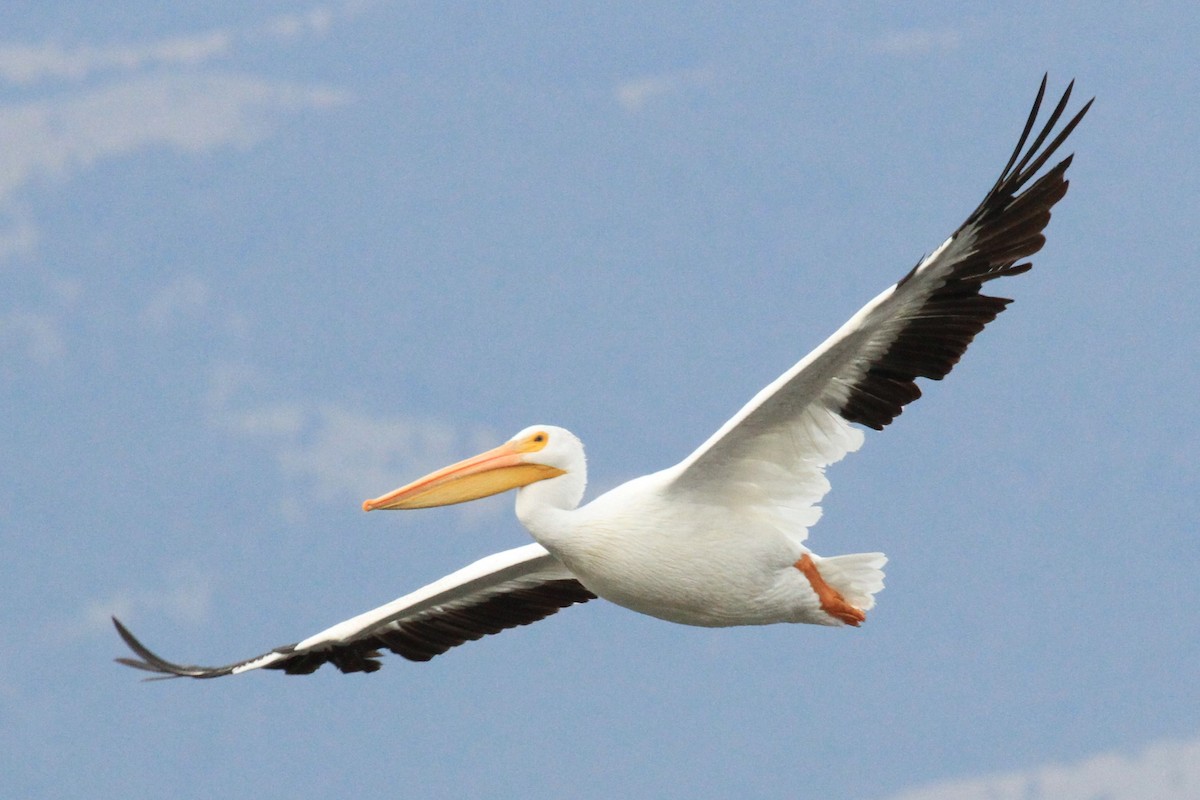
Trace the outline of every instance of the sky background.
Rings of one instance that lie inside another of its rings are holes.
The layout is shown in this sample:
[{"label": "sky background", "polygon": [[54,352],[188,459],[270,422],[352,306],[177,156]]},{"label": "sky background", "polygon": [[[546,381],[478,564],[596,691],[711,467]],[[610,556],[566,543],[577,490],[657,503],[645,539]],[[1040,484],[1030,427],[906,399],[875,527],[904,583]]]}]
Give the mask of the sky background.
[{"label": "sky background", "polygon": [[[1200,796],[1200,703],[1197,572],[1200,213],[1200,14],[1192,4],[1042,3],[1017,12],[981,4],[672,4],[131,4],[7,4],[0,12],[0,680],[0,797],[610,797],[925,800],[1174,800]],[[809,543],[822,555],[880,549],[890,556],[887,588],[861,630],[790,626],[713,630],[670,625],[598,601],[417,665],[389,655],[376,675],[258,673],[208,682],[140,683],[107,619],[114,612],[169,659],[220,664],[299,639],[494,551],[527,543],[507,497],[425,512],[363,515],[360,502],[537,423],[564,424],[586,442],[594,493],[683,458],[751,397],[944,239],[980,200],[1009,155],[1044,70],[1055,98],[1071,77],[1096,105],[1072,139],[1071,184],[1032,272],[1002,286],[1017,302],[982,335],[953,374],[829,474],[834,487]]]}]

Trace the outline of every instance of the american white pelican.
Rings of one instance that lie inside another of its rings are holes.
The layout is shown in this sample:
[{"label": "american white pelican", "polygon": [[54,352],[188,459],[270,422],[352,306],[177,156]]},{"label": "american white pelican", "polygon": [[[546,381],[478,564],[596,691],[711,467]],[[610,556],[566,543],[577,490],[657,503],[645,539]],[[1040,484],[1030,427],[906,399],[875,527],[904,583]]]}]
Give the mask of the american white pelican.
[{"label": "american white pelican", "polygon": [[920,394],[915,378],[941,379],[950,371],[975,336],[1011,302],[980,293],[984,282],[1028,271],[1027,257],[1041,249],[1052,206],[1066,194],[1069,156],[1036,177],[1091,106],[1091,100],[1046,144],[1069,101],[1072,83],[1026,150],[1047,86],[1044,78],[1016,148],[996,183],[953,235],[891,287],[872,300],[820,346],[759,393],[692,454],[675,466],[628,482],[579,507],[586,481],[584,450],[577,437],[559,427],[535,424],[496,448],[443,469],[364,504],[364,509],[409,509],[454,504],[517,488],[516,514],[537,542],[489,556],[392,602],[260,656],[216,668],[171,664],[147,649],[115,618],[118,632],[140,659],[120,658],[118,662],[168,677],[208,678],[265,668],[307,674],[329,661],[344,672],[375,671],[384,648],[421,662],[464,642],[544,618],[563,607],[601,597],[632,610],[687,625],[723,626],[796,622],[859,626],[882,587],[885,556],[875,552],[821,558],[804,545],[808,529],[820,518],[819,502],[829,488],[824,469],[863,444],[862,426],[881,430]]}]

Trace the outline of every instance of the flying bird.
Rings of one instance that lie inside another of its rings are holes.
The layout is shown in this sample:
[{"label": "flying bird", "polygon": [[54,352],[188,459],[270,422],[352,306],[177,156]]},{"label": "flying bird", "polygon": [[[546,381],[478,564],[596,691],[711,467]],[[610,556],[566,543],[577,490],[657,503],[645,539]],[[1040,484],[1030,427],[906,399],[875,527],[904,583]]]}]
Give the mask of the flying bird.
[{"label": "flying bird", "polygon": [[584,449],[577,436],[552,425],[531,425],[500,446],[437,471],[364,504],[364,509],[411,509],[457,504],[516,488],[516,514],[535,542],[486,557],[400,598],[294,643],[221,667],[188,666],[167,661],[146,648],[114,617],[117,631],[137,656],[116,661],[164,677],[210,678],[265,668],[306,675],[328,661],[344,672],[375,672],[385,648],[413,661],[426,661],[464,642],[548,617],[562,608],[601,597],[629,609],[677,623],[702,626],[758,625],[784,622],[860,626],[883,585],[885,556],[879,552],[820,557],[806,546],[807,531],[820,517],[819,503],[830,487],[824,469],[863,445],[863,427],[882,430],[921,394],[916,378],[939,380],[948,374],[976,336],[1011,300],[983,294],[984,283],[1029,271],[1027,258],[1041,249],[1053,206],[1065,196],[1071,155],[1042,171],[1091,106],[1090,100],[1054,135],[1071,95],[1073,81],[1030,143],[1046,91],[1045,76],[1018,142],[996,182],[955,233],[893,285],[874,298],[822,344],[761,391],[695,451],[673,467],[629,481],[581,506],[586,480]]}]

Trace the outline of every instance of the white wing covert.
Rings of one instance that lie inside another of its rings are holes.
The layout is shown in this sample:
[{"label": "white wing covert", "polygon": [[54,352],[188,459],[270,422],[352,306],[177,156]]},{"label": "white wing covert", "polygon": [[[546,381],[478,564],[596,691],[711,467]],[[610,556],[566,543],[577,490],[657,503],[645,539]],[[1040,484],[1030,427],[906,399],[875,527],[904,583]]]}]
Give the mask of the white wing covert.
[{"label": "white wing covert", "polygon": [[823,470],[862,445],[865,436],[854,422],[880,431],[921,394],[916,377],[939,380],[949,373],[975,336],[1012,301],[980,293],[984,282],[1028,271],[1032,264],[1019,261],[1041,250],[1052,207],[1067,193],[1066,171],[1073,157],[1067,156],[1035,181],[1035,177],[1091,107],[1091,100],[1045,145],[1069,101],[1073,81],[1028,149],[1024,149],[1039,113],[1046,88],[1045,76],[1019,141],[1002,173],[984,199],[954,234],[899,281],[872,300],[820,346],[759,393],[688,458],[675,467],[668,489],[780,516],[797,535],[796,526],[809,527],[821,516],[818,503],[830,487]]},{"label": "white wing covert", "polygon": [[288,674],[308,674],[329,662],[343,672],[374,672],[380,668],[381,649],[388,649],[412,661],[426,661],[458,645],[545,618],[572,604],[595,599],[554,556],[536,543],[491,555],[394,601],[337,624],[298,643],[280,647],[256,657],[218,667],[183,665],[167,661],[148,649],[114,617],[113,621],[120,635],[140,659],[118,658],[117,662],[157,674],[162,678],[184,677],[211,678],[263,668],[281,670]]}]

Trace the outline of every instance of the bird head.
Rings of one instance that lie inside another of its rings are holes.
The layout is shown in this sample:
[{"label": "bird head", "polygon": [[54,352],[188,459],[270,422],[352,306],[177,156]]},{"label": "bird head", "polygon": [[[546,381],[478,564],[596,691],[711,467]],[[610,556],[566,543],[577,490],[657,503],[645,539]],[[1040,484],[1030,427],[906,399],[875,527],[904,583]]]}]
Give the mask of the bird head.
[{"label": "bird head", "polygon": [[538,425],[528,427],[500,446],[438,470],[382,496],[364,502],[363,511],[424,508],[466,502],[564,475],[573,472],[582,474],[584,467],[583,448],[578,438],[564,429],[553,426]]}]

